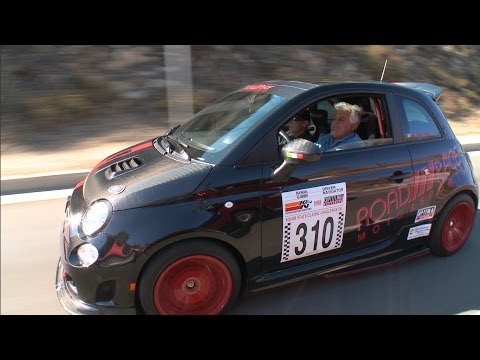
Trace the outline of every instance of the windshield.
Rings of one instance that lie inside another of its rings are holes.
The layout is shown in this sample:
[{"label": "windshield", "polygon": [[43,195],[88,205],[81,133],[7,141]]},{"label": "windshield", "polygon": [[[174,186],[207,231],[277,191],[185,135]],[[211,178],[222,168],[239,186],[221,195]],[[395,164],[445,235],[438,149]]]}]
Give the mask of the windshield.
[{"label": "windshield", "polygon": [[189,147],[185,150],[192,159],[216,164],[231,148],[233,144],[237,143],[246,135],[273,110],[277,108],[287,100],[283,97],[268,93],[236,92],[228,95],[203,109],[187,122],[174,131],[173,135]]}]

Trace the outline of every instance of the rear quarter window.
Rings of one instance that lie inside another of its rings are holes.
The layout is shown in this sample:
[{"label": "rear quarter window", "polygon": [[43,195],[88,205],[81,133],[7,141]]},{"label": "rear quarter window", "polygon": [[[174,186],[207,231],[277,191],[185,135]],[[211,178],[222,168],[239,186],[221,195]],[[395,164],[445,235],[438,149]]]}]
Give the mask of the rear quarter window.
[{"label": "rear quarter window", "polygon": [[400,98],[399,102],[401,111],[404,115],[402,126],[403,130],[403,137],[404,141],[412,141],[431,138],[437,138],[441,137],[441,133],[433,118],[425,107],[420,103],[414,100],[406,98]]}]

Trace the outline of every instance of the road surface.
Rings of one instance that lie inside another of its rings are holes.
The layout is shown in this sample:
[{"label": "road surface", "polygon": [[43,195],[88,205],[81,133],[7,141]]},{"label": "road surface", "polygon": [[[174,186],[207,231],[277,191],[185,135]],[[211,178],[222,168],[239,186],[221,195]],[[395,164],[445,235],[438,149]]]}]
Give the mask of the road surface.
[{"label": "road surface", "polygon": [[[443,258],[428,255],[394,267],[340,278],[330,279],[315,278],[274,289],[263,291],[242,299],[228,314],[418,314],[454,314],[480,310],[480,287],[477,282],[480,275],[480,211],[471,235],[466,245],[454,256]],[[52,192],[2,196],[1,217],[1,314],[38,314],[61,315],[66,314],[56,297],[54,282],[56,267],[59,254],[59,239],[67,190],[55,192],[57,199],[48,199]],[[475,169],[475,177],[480,180],[480,151],[470,153]]]}]

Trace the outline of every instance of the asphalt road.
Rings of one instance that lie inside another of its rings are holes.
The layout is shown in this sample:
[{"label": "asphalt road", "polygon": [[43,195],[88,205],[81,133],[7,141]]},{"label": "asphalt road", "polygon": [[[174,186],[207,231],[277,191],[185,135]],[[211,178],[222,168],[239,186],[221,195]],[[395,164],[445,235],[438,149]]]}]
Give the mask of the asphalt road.
[{"label": "asphalt road", "polygon": [[[241,315],[268,314],[415,314],[455,314],[471,310],[480,310],[480,287],[478,283],[480,268],[478,261],[480,254],[480,211],[472,233],[466,245],[454,256],[443,258],[427,255],[393,267],[350,276],[331,279],[314,278],[278,288],[263,291],[241,299],[229,314]],[[6,205],[2,206],[1,231],[1,314],[66,314],[56,297],[54,280],[59,251],[59,238],[65,199],[57,199]]]},{"label": "asphalt road", "polygon": [[[386,269],[333,279],[314,278],[278,288],[263,291],[241,299],[229,314],[345,314],[455,314],[475,310],[480,312],[480,287],[478,283],[480,268],[478,261],[480,254],[480,211],[471,235],[466,245],[455,255],[445,259],[429,255]],[[16,195],[2,196],[1,217],[1,314],[66,314],[56,297],[54,280],[59,251],[59,239],[66,197],[49,200],[32,201],[34,195],[30,192],[21,203],[14,203],[11,197]],[[470,154],[474,165],[476,178],[480,181],[480,151]]]},{"label": "asphalt road", "polygon": [[59,239],[64,212],[65,199],[58,199],[7,205],[2,205],[1,228],[1,314],[37,314],[41,315],[50,314],[66,314],[56,297],[55,286],[55,274],[56,266],[59,256]]},{"label": "asphalt road", "polygon": [[385,269],[330,279],[314,278],[289,285],[260,292],[242,299],[238,305],[228,313],[234,315],[408,315],[447,315],[480,311],[480,288],[478,280],[480,276],[480,265],[478,261],[480,254],[480,211],[476,217],[475,226],[468,241],[462,249],[454,255],[446,258],[437,257],[431,254]]}]

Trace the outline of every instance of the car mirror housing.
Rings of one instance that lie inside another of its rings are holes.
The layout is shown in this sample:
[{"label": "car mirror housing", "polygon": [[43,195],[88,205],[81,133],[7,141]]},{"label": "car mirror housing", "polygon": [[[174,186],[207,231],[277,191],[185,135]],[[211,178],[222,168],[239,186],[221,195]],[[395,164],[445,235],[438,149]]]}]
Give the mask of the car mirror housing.
[{"label": "car mirror housing", "polygon": [[281,150],[284,161],[273,173],[272,179],[279,182],[284,181],[288,178],[295,167],[298,164],[309,162],[315,162],[321,159],[322,153],[319,147],[312,142],[304,139],[299,138],[287,143]]}]

